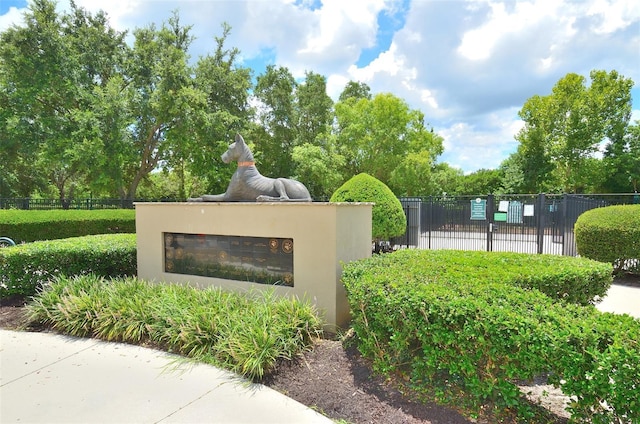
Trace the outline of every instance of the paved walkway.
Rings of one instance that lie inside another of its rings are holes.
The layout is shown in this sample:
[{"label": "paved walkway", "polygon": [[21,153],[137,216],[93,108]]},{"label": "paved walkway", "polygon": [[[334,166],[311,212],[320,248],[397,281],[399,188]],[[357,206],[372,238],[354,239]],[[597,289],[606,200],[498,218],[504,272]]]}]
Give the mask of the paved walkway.
[{"label": "paved walkway", "polygon": [[598,309],[604,312],[622,313],[626,313],[636,318],[640,318],[640,287],[615,284],[613,284],[610,288],[602,302],[597,305]]},{"label": "paved walkway", "polygon": [[124,344],[103,342],[92,339],[81,339],[45,333],[16,332],[0,330],[0,423],[7,423],[319,423],[333,423],[329,419],[299,403],[263,385],[251,384],[235,375],[208,365],[176,362],[177,357],[163,352]]}]

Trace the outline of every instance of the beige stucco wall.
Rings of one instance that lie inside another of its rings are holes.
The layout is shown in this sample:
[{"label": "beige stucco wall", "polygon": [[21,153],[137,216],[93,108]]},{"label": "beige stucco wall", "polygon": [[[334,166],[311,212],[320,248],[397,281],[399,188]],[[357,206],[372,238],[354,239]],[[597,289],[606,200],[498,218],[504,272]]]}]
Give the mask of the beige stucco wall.
[{"label": "beige stucco wall", "polygon": [[[136,203],[136,220],[138,277],[149,281],[187,283],[202,287],[215,286],[238,291],[247,291],[253,289],[275,289],[276,293],[311,300],[323,314],[329,330],[346,325],[349,319],[349,308],[341,279],[342,267],[340,263],[371,256],[372,203],[278,203],[195,203]],[[275,286],[216,278],[168,273],[164,272],[163,236],[165,232],[238,236],[292,238],[294,242],[294,287]]]}]

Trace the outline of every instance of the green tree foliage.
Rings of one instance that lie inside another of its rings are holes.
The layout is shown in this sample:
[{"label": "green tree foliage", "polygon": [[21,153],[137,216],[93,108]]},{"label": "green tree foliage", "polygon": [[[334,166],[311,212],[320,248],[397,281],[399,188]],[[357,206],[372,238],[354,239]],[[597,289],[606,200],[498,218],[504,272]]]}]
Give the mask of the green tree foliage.
[{"label": "green tree foliage", "polygon": [[406,218],[401,203],[389,188],[381,181],[365,173],[361,173],[353,177],[336,190],[331,197],[330,202],[371,202],[375,203],[372,211],[372,236],[376,241],[385,240],[402,235],[406,229]]},{"label": "green tree foliage", "polygon": [[631,112],[631,97],[630,92],[633,82],[614,71],[591,71],[591,86],[586,86],[584,77],[576,74],[568,74],[559,81],[548,96],[535,96],[527,100],[519,114],[526,124],[516,137],[520,144],[514,160],[508,165],[517,167],[520,171],[521,191],[580,192],[596,186],[599,182],[593,179],[602,176],[602,170],[598,168],[599,162],[593,160],[604,142],[609,141],[611,151],[622,150]]},{"label": "green tree foliage", "polygon": [[371,97],[370,87],[366,84],[361,82],[349,81],[341,93],[339,97],[339,101],[343,102],[350,98],[353,98],[357,100],[364,99],[371,100],[372,96]]},{"label": "green tree foliage", "polygon": [[183,161],[190,160],[188,168],[192,174],[206,180],[206,193],[219,193],[225,190],[234,169],[221,162],[220,156],[226,149],[234,133],[246,130],[253,113],[249,105],[249,91],[252,86],[250,69],[237,65],[237,59],[240,52],[237,48],[226,48],[225,43],[231,29],[227,24],[223,24],[223,33],[221,37],[215,37],[216,49],[213,53],[200,58],[195,69],[195,90],[206,99],[204,108],[195,110],[193,121],[195,126],[194,135],[185,137],[185,150],[172,162],[177,170],[181,169]]},{"label": "green tree foliage", "polygon": [[425,127],[424,116],[420,111],[411,109],[402,99],[388,93],[375,95],[373,99],[350,97],[335,105],[337,125],[337,144],[341,155],[345,157],[346,162],[344,174],[349,175],[365,172],[382,181],[386,182],[396,195],[408,195],[415,196],[425,194],[422,189],[429,184],[430,173],[437,156],[443,152],[442,138]]},{"label": "green tree foliage", "polygon": [[503,173],[499,170],[480,169],[463,177],[462,180],[462,190],[459,194],[469,195],[482,194],[492,194],[501,192],[501,188],[503,179]]},{"label": "green tree foliage", "polygon": [[296,82],[293,76],[287,68],[269,65],[264,74],[258,76],[254,93],[260,105],[257,115],[261,128],[253,134],[252,139],[256,146],[255,154],[261,166],[265,170],[267,175],[288,177],[294,174],[292,159],[292,153],[296,138],[295,129],[294,106]]},{"label": "green tree foliage", "polygon": [[327,134],[333,119],[333,100],[327,95],[326,82],[326,77],[312,72],[306,72],[305,81],[297,86],[295,93],[295,108],[297,140],[295,145],[302,145],[306,143],[313,145],[321,144],[323,136]]},{"label": "green tree foliage", "polygon": [[297,172],[295,176],[296,179],[305,183],[313,199],[327,199],[339,186],[343,179],[340,169],[344,166],[344,158],[337,153],[332,140],[328,139],[322,146],[306,143],[293,149],[293,159]]},{"label": "green tree foliage", "polygon": [[108,27],[106,17],[102,12],[92,16],[72,3],[70,13],[59,17],[54,2],[47,0],[33,1],[24,16],[24,26],[15,26],[0,34],[0,91],[4,100],[2,125],[3,145],[7,147],[13,167],[9,171],[20,184],[13,190],[28,197],[44,178],[55,186],[62,201],[71,196],[74,188],[86,178],[87,164],[99,151],[94,130],[94,118],[91,112],[94,91],[106,85],[121,62],[124,35]]},{"label": "green tree foliage", "polygon": [[430,189],[430,194],[439,195],[459,195],[464,191],[462,188],[462,181],[464,177],[464,173],[461,169],[452,167],[447,163],[440,163],[435,166]]},{"label": "green tree foliage", "polygon": [[225,23],[222,37],[216,38],[217,48],[212,56],[203,56],[194,67],[189,61],[189,49],[193,40],[190,27],[182,25],[177,12],[158,28],[154,25],[133,30],[133,46],[124,43],[125,34],[109,28],[106,15],[101,12],[93,15],[72,3],[70,13],[57,14],[53,0],[35,0],[25,15],[25,25],[11,28],[0,35],[0,98],[4,101],[0,113],[0,141],[8,156],[0,186],[3,194],[30,196],[37,190],[46,191],[46,181],[55,186],[61,199],[72,197],[75,190],[83,189],[94,194],[133,199],[141,182],[159,167],[175,172],[180,181],[180,198],[188,197],[185,175],[189,173],[206,179],[212,189],[226,184],[231,171],[226,167],[218,169],[219,157],[228,142],[228,136],[243,128],[251,114],[247,99],[251,83],[250,70],[234,66],[238,49],[225,49],[224,44],[230,29]]},{"label": "green tree foliage", "polygon": [[626,134],[621,141],[608,143],[603,159],[605,176],[604,190],[612,192],[636,192],[640,191],[640,121],[636,120],[634,124],[629,126]]}]

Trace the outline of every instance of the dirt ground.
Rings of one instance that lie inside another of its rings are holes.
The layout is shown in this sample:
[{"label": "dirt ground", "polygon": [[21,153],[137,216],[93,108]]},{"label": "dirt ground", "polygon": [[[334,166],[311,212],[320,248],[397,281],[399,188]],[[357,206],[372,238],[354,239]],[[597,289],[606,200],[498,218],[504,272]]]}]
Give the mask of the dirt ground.
[{"label": "dirt ground", "polygon": [[[361,357],[356,348],[340,341],[322,339],[318,341],[313,349],[293,361],[281,363],[276,372],[263,383],[335,420],[355,424],[376,423],[401,424],[437,424],[488,423],[483,418],[473,420],[465,417],[456,410],[431,403],[416,402],[410,394],[404,394],[388,381],[372,373],[369,362]],[[521,391],[528,394],[532,401],[539,402],[553,414],[552,423],[566,423],[567,414],[564,410],[566,399],[558,390],[539,381],[527,386],[521,386]],[[24,299],[2,299],[0,306],[0,328],[9,329],[19,329],[24,322]],[[638,279],[616,280],[617,284],[640,284]]]}]

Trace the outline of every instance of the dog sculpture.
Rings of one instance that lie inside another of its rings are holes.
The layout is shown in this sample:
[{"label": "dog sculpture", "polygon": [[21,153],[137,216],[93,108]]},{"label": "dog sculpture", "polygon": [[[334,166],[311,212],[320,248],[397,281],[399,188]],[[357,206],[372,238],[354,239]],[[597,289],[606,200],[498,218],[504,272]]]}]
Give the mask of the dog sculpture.
[{"label": "dog sculpture", "polygon": [[228,149],[221,157],[223,162],[227,164],[233,161],[237,161],[238,165],[237,169],[233,175],[225,193],[214,195],[203,195],[197,198],[191,198],[187,201],[206,202],[240,202],[289,201],[308,202],[312,200],[308,190],[303,184],[295,180],[284,178],[271,178],[261,175],[255,165],[253,154],[240,134],[236,134],[235,142],[229,145]]}]

